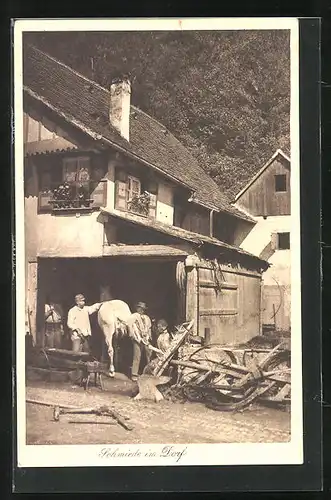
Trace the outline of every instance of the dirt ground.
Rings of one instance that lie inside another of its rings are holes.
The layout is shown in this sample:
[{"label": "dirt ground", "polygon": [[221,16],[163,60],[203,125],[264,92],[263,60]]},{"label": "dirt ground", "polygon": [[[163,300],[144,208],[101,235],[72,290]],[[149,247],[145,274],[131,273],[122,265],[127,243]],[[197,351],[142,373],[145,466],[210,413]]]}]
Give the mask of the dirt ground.
[{"label": "dirt ground", "polygon": [[[48,382],[37,380],[29,381],[26,390],[26,398],[51,402],[58,405],[72,405],[82,407],[105,405],[111,406],[125,416],[129,418],[128,422],[135,428],[129,432],[109,418],[90,415],[61,415],[59,422],[53,421],[53,408],[29,403],[26,404],[27,444],[111,444],[190,443],[232,443],[285,442],[290,440],[290,413],[278,409],[253,406],[240,413],[220,412],[209,409],[200,403],[174,403],[167,401],[156,403],[145,401],[134,401],[132,397],[136,385],[124,376],[119,375],[116,379],[104,379],[104,392],[93,386],[87,393],[82,387],[72,388],[71,383]],[[99,424],[70,423],[74,421],[98,420]],[[106,421],[113,424],[107,425],[100,423]]]}]

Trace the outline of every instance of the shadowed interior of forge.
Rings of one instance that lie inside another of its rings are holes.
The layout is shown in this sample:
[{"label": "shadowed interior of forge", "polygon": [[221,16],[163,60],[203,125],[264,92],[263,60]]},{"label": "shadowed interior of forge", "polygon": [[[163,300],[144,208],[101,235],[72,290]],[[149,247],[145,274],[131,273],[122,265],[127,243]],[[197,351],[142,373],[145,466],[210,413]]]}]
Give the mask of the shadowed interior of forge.
[{"label": "shadowed interior of forge", "polygon": [[[171,328],[176,324],[177,304],[178,291],[176,285],[176,262],[121,258],[77,259],[40,259],[38,277],[38,335],[40,343],[42,342],[44,324],[43,319],[44,304],[48,296],[61,305],[64,313],[65,336],[63,342],[63,348],[71,349],[71,344],[66,325],[68,311],[74,304],[74,298],[76,294],[81,293],[85,295],[87,305],[106,300],[119,299],[127,303],[133,312],[137,302],[141,301],[147,304],[149,317],[156,322],[159,318],[165,318]],[[128,373],[132,360],[132,344],[130,339],[124,337],[116,339],[114,345],[116,349],[115,362],[116,370],[124,373]],[[92,339],[93,353],[97,359],[108,360],[103,335],[97,323],[97,314],[93,314],[90,318],[92,330]]]}]

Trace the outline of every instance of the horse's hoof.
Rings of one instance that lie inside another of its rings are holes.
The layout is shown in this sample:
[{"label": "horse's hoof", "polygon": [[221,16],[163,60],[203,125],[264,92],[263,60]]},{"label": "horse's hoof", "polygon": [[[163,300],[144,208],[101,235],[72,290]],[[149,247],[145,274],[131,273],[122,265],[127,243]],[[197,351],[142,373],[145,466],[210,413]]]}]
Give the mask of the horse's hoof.
[{"label": "horse's hoof", "polygon": [[114,378],[115,376],[115,372],[109,372],[109,376],[110,378]]}]

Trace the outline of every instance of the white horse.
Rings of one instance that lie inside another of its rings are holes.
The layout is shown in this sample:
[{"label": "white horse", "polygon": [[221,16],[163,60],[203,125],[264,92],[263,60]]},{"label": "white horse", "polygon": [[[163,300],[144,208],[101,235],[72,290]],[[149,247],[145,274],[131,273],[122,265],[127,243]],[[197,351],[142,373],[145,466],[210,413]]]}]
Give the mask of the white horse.
[{"label": "white horse", "polygon": [[104,301],[98,312],[98,323],[104,335],[107,347],[109,358],[109,375],[113,378],[115,373],[114,362],[114,357],[113,340],[114,336],[119,334],[122,335],[129,334],[129,328],[128,321],[132,313],[128,305],[124,301],[118,300]]}]

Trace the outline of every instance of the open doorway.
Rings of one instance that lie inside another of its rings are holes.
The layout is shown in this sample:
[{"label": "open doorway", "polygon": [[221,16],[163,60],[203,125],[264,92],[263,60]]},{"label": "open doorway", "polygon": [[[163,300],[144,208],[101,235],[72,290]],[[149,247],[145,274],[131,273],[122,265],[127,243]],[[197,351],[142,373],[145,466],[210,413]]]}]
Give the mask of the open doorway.
[{"label": "open doorway", "polygon": [[[176,283],[176,262],[167,260],[139,259],[106,257],[104,258],[84,258],[40,259],[38,270],[38,304],[37,315],[39,338],[43,335],[43,314],[45,302],[47,295],[51,295],[61,304],[64,314],[65,337],[62,348],[71,349],[71,343],[66,326],[66,322],[69,309],[74,305],[74,298],[77,293],[85,294],[87,304],[92,304],[101,300],[102,290],[108,290],[107,299],[119,299],[125,301],[133,312],[136,303],[140,301],[146,302],[148,309],[147,313],[154,322],[162,318],[167,320],[171,329],[177,323],[177,313],[178,293]],[[117,339],[115,363],[117,371],[129,373],[132,361],[132,346],[129,338]],[[91,322],[93,341],[93,354],[99,359],[107,359],[103,335],[97,323],[97,315],[91,315]]]}]

